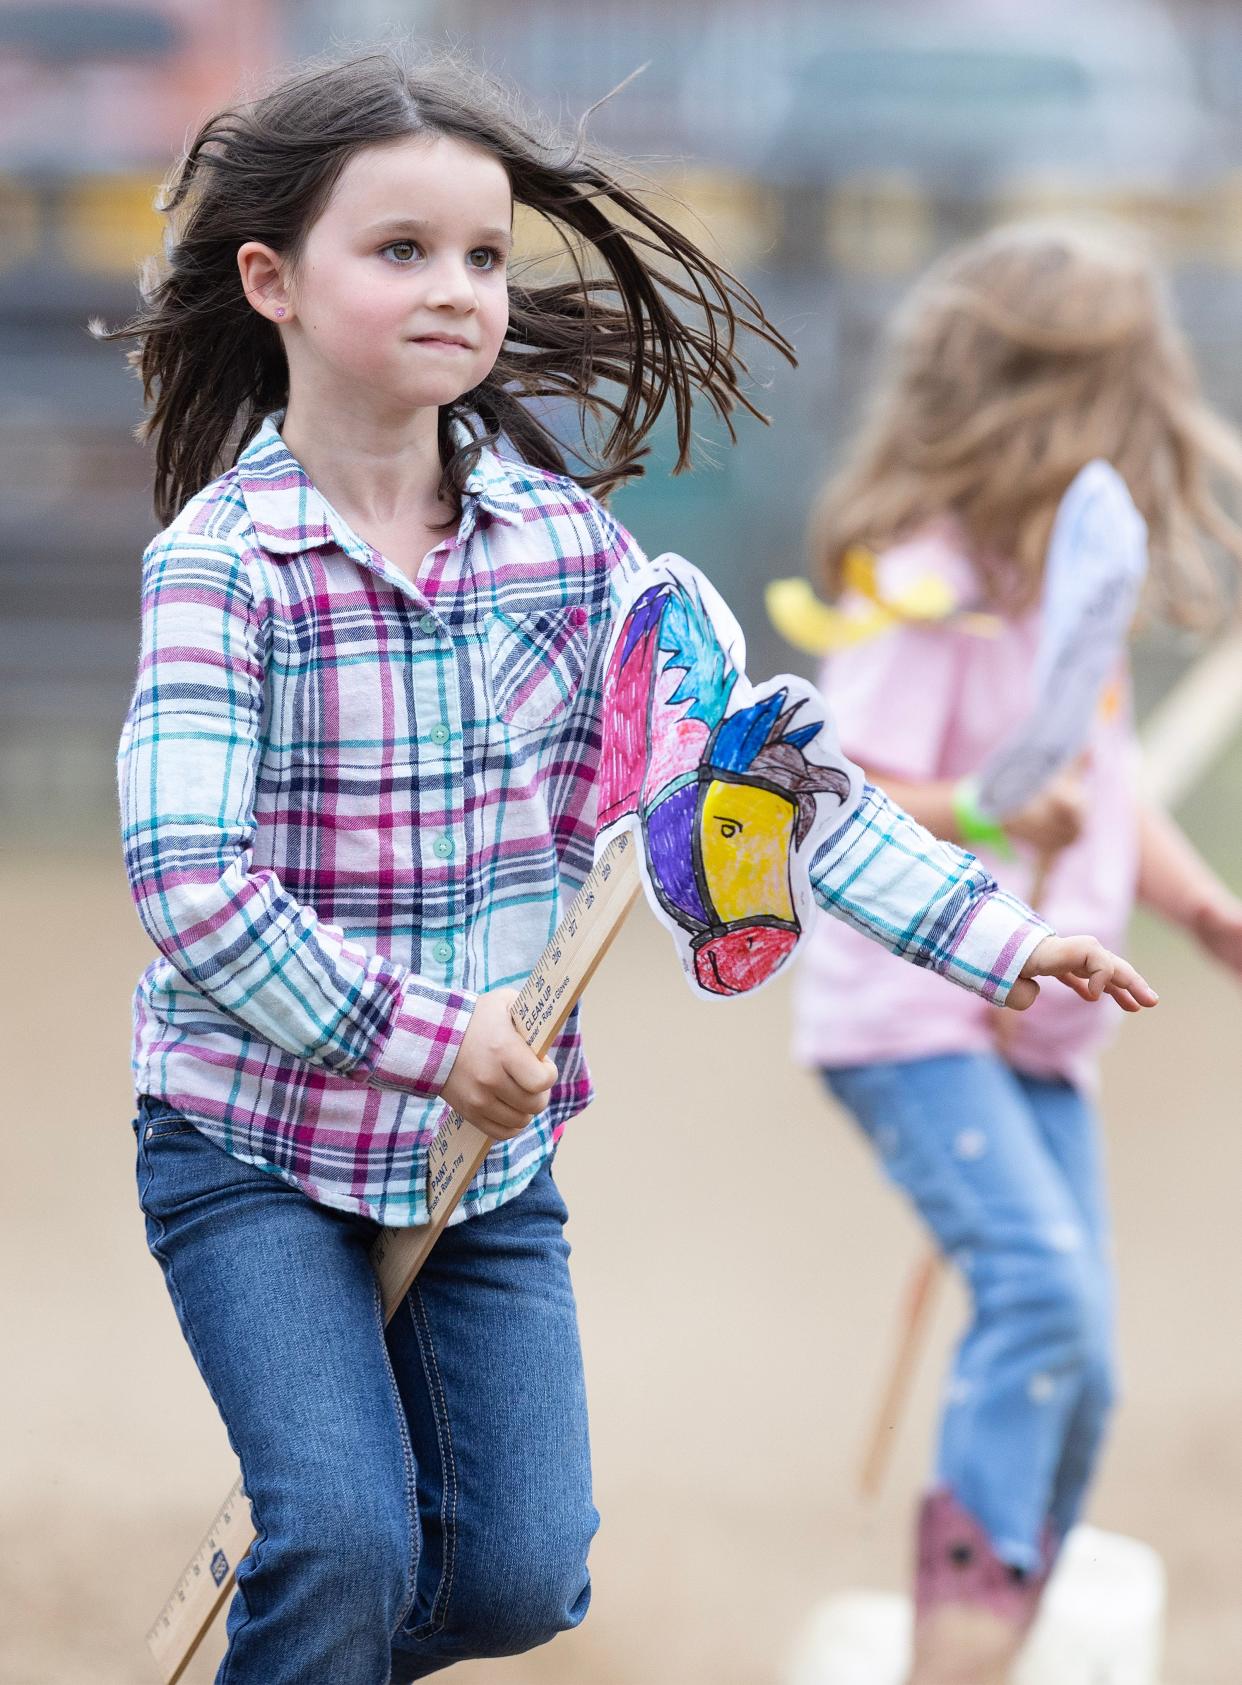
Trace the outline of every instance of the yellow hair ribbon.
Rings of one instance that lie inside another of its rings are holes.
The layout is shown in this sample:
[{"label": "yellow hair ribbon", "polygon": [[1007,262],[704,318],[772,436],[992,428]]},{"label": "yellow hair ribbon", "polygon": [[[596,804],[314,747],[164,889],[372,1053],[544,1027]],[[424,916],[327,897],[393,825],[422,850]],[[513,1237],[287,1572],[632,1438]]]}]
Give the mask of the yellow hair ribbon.
[{"label": "yellow hair ribbon", "polygon": [[782,579],[771,582],[765,590],[765,602],[772,625],[792,645],[807,654],[824,654],[872,639],[903,624],[940,622],[954,617],[962,628],[980,635],[995,635],[1000,623],[995,616],[972,613],[958,614],[958,600],[946,582],[932,574],[919,577],[892,597],[885,597],[879,589],[876,556],[862,547],[852,547],[842,560],[842,582],[869,605],[863,612],[845,612],[821,601],[805,579]]}]

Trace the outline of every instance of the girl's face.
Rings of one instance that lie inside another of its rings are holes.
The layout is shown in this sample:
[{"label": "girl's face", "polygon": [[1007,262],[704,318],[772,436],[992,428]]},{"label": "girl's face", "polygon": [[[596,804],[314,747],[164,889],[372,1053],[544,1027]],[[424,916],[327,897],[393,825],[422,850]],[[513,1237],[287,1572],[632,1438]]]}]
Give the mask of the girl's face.
[{"label": "girl's face", "polygon": [[349,160],[324,211],[310,229],[289,287],[290,317],[283,330],[292,386],[322,397],[357,397],[383,411],[437,407],[453,401],[485,378],[499,354],[508,324],[507,263],[511,240],[512,196],[506,171],[494,156],[451,139],[414,137],[363,148]]}]

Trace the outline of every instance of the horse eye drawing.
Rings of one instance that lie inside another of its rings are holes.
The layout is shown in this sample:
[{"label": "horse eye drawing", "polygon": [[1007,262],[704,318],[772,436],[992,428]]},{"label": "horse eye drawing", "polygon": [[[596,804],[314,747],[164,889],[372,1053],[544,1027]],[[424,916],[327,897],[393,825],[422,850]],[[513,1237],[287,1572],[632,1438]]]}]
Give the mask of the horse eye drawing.
[{"label": "horse eye drawing", "polygon": [[714,996],[744,993],[769,980],[792,957],[812,906],[806,865],[816,846],[848,815],[861,790],[861,773],[840,753],[817,691],[789,675],[755,688],[745,677],[743,640],[730,612],[705,578],[683,559],[666,555],[637,572],[617,620],[605,665],[600,797],[600,839],[623,824],[639,827],[649,898],[678,943],[686,973],[698,989]]}]

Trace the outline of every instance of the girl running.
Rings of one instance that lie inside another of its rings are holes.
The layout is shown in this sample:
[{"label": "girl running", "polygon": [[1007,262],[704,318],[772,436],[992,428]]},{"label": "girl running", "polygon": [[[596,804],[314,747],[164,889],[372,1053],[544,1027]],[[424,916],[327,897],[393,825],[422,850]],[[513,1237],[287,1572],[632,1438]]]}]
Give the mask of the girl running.
[{"label": "girl running", "polygon": [[[841,596],[846,558],[861,545],[878,553],[875,592],[890,603],[934,582],[963,612],[933,624],[906,624],[833,655],[821,676],[847,755],[936,835],[976,846],[1003,886],[1029,897],[1039,861],[1053,859],[1039,910],[1050,920],[1120,941],[1135,897],[1195,935],[1207,951],[1242,975],[1242,905],[1210,871],[1170,819],[1139,800],[1127,676],[1119,671],[1094,720],[1085,761],[1056,776],[1020,811],[1002,816],[1013,858],[984,846],[990,830],[971,809],[971,779],[1029,709],[1040,628],[1038,606],[1044,557],[1058,502],[1084,464],[1101,457],[1118,469],[1148,524],[1152,603],[1177,619],[1195,619],[1212,595],[1205,540],[1242,558],[1242,536],[1206,487],[1209,468],[1242,483],[1242,441],[1205,407],[1150,263],[1123,241],[1056,226],[1008,226],[952,252],[920,283],[890,332],[887,369],[875,410],[844,471],[825,488],[813,540],[830,596]],[[1114,1011],[1089,1012],[1066,990],[1048,992],[1002,1036],[983,1002],[879,959],[874,945],[820,925],[796,984],[796,1056],[822,1070],[829,1089],[860,1123],[888,1177],[907,1195],[968,1286],[974,1310],[947,1383],[934,1476],[918,1522],[916,1685],[1002,1681],[1028,1627],[1057,1548],[1080,1510],[1102,1443],[1114,1388],[1114,1297],[1094,1089],[1097,1052],[1114,1027]],[[991,634],[981,633],[974,611],[995,617]]]},{"label": "girl running", "polygon": [[[311,70],[205,124],[172,182],[167,260],[130,332],[150,403],[160,532],[143,559],[141,666],[119,753],[124,847],[132,895],[159,954],[138,984],[134,1039],[140,1202],[180,1323],[240,1458],[258,1540],[239,1572],[219,1681],[234,1685],[371,1685],[420,1679],[461,1659],[521,1652],[582,1621],[590,1595],[586,1553],[594,1528],[581,1357],[552,1152],[564,1126],[591,1098],[575,1015],[547,1061],[534,1057],[510,1022],[509,1005],[593,858],[601,679],[613,584],[637,558],[636,546],[592,496],[632,475],[660,407],[672,401],[684,466],[695,391],[727,419],[743,406],[740,326],[788,350],[745,291],[578,145],[532,133],[491,89],[453,66],[411,69],[384,53]],[[820,866],[821,898],[881,942],[995,999],[1022,1002],[1044,973],[1133,1005],[1154,999],[1140,978],[1089,938],[1060,941],[959,853],[943,848],[873,792]],[[424,1223],[427,1148],[447,1104],[494,1137],[495,1149],[387,1330],[368,1257],[379,1226]],[[567,262],[542,279],[509,269],[515,208],[541,217],[565,238]],[[605,424],[572,471],[549,423],[550,407]]]}]

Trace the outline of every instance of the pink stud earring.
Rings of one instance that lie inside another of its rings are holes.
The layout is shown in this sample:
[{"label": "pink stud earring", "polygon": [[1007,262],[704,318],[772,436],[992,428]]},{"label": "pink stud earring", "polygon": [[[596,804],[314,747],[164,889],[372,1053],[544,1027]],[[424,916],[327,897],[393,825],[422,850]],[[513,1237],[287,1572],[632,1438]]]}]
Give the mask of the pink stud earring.
[{"label": "pink stud earring", "polygon": [[277,307],[275,313],[278,319],[284,319],[286,312],[285,307]]}]

